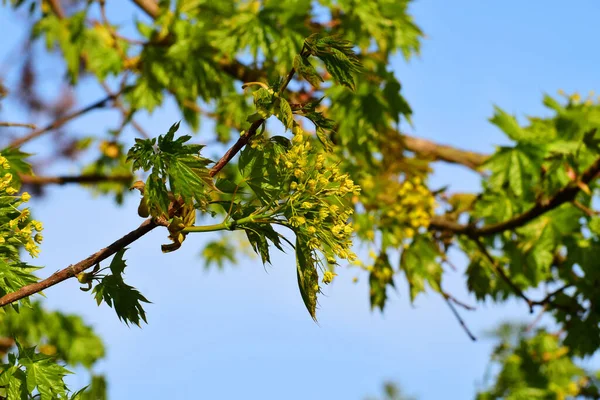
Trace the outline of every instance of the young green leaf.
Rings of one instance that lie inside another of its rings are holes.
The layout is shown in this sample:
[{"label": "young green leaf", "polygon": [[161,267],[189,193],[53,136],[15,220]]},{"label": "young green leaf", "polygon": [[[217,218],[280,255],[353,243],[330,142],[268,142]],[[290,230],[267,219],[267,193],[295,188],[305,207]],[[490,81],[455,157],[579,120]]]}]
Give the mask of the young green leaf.
[{"label": "young green leaf", "polygon": [[114,257],[110,265],[112,274],[106,276],[94,287],[93,292],[98,305],[103,301],[109,306],[115,309],[118,318],[127,324],[132,323],[140,326],[140,319],[147,323],[146,315],[141,303],[151,303],[136,289],[126,284],[123,280],[123,275],[126,265],[123,256],[126,249],[121,249]]},{"label": "young green leaf", "polygon": [[311,251],[307,244],[297,235],[295,249],[296,253],[297,269],[297,275],[298,283],[302,299],[311,317],[316,321],[316,315],[317,295],[320,290],[318,280],[318,274],[314,259]]}]

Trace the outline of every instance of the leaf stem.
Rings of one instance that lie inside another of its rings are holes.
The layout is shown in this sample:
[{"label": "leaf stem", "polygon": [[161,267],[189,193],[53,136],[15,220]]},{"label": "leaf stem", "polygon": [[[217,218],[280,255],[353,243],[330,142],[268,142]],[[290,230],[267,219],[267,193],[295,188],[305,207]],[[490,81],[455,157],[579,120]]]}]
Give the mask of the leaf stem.
[{"label": "leaf stem", "polygon": [[[234,230],[241,226],[245,224],[257,222],[267,222],[269,218],[274,214],[272,213],[266,213],[264,214],[252,215],[236,220],[224,221],[220,223],[211,225],[199,226],[192,226],[184,228],[182,232],[186,233],[209,232],[225,230]],[[267,221],[260,221],[265,220]]]}]

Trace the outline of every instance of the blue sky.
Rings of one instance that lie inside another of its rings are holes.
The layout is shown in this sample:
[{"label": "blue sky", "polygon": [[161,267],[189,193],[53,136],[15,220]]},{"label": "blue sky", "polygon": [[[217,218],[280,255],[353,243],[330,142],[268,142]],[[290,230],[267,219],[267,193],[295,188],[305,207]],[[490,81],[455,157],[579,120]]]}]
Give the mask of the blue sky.
[{"label": "blue sky", "polygon": [[[142,329],[125,327],[107,306],[97,307],[90,294],[79,291],[77,283],[72,280],[47,291],[46,306],[84,315],[106,342],[109,356],[97,368],[108,376],[111,400],[135,398],[302,399],[359,399],[378,392],[383,380],[394,380],[421,400],[472,398],[484,373],[493,342],[482,339],[482,333],[502,320],[532,321],[524,306],[513,302],[502,306],[481,304],[474,313],[463,313],[465,321],[481,340],[473,343],[465,335],[441,298],[432,294],[420,297],[411,307],[404,279],[397,278],[398,294],[393,294],[384,314],[369,311],[366,277],[352,284],[356,271],[340,269],[338,278],[321,299],[318,326],[307,315],[297,289],[293,255],[275,254],[272,265],[264,268],[257,259],[246,259],[222,272],[205,272],[199,254],[204,238],[189,236],[181,250],[167,255],[159,252],[167,234],[157,230],[130,246],[126,279],[154,303],[147,307],[149,324]],[[560,89],[585,93],[600,89],[599,58],[595,41],[600,4],[592,0],[573,2],[542,0],[493,2],[476,0],[446,1],[418,1],[411,7],[416,20],[427,35],[421,55],[407,63],[398,57],[392,63],[414,112],[414,135],[483,152],[493,151],[495,145],[506,144],[506,139],[488,121],[495,104],[519,116],[546,114],[540,102],[544,93],[554,94]],[[130,197],[120,209],[108,198],[95,198],[84,189],[73,187],[50,188],[46,197],[31,204],[45,224],[45,238],[38,264],[47,266],[44,276],[88,256],[137,226],[142,220],[136,215],[137,199]],[[439,165],[431,181],[433,187],[450,184],[453,191],[478,190],[478,176],[460,167]],[[6,8],[0,8],[0,66],[0,72],[17,70],[2,62],[20,34],[19,23]],[[162,134],[180,117],[170,105],[139,121],[154,135]],[[119,121],[101,110],[70,124],[73,131],[101,133],[109,120],[112,127]],[[464,259],[456,255],[453,260],[460,270],[446,275],[446,289],[462,299],[470,299],[464,288]],[[98,88],[87,82],[76,95],[86,104],[101,96]],[[1,112],[2,119],[27,120],[17,108],[7,105]],[[109,0],[108,9],[122,21],[129,21],[134,8],[115,9]],[[41,70],[62,75],[55,62],[44,60]],[[71,377],[74,388],[88,384],[85,375]],[[43,139],[25,150],[43,153]],[[210,124],[205,124],[197,140],[210,137]],[[58,165],[53,172],[70,172],[69,167]],[[46,84],[43,89],[51,96],[56,88]]]}]

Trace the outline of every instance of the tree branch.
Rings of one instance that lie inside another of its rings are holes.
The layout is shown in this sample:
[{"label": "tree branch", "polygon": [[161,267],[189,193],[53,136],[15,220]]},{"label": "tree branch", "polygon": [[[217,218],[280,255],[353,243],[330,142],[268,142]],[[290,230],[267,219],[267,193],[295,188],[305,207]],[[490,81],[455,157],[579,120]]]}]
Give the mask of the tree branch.
[{"label": "tree branch", "polygon": [[534,306],[542,306],[546,309],[551,306],[557,309],[560,309],[568,313],[572,313],[581,310],[581,307],[576,301],[572,307],[558,304],[552,299],[559,293],[572,286],[572,284],[567,284],[548,294],[542,300],[531,300],[508,276],[501,265],[499,265],[489,252],[480,238],[473,238],[482,254],[487,258],[495,272],[509,285],[516,295],[522,298],[528,305],[530,313],[534,313]]},{"label": "tree branch", "polygon": [[157,3],[153,0],[132,0],[137,6],[147,14],[150,18],[155,19],[159,16],[159,12],[160,10]]},{"label": "tree branch", "polygon": [[[451,146],[438,144],[431,141],[400,133],[392,129],[395,136],[401,140],[404,147],[408,150],[433,161],[443,161],[456,164],[463,165],[471,169],[476,169],[484,163],[489,157],[489,155],[459,149]],[[261,70],[253,69],[236,60],[224,59],[218,62],[222,70],[229,75],[238,80],[244,82],[265,80],[265,74]],[[137,6],[149,16],[154,19],[158,16],[159,12],[158,6],[155,0],[132,0]]]},{"label": "tree branch", "polygon": [[60,0],[47,0],[48,3],[53,12],[54,13],[61,19],[65,17],[65,14],[60,3]]},{"label": "tree branch", "polygon": [[21,127],[26,128],[35,129],[37,128],[35,124],[25,123],[5,122],[0,122],[0,127]]},{"label": "tree branch", "polygon": [[[454,221],[447,220],[442,216],[434,216],[431,221],[429,229],[450,231],[456,234],[464,234],[472,238],[492,235],[520,227],[549,211],[556,208],[565,203],[573,201],[581,189],[579,185],[572,183],[557,192],[554,196],[547,200],[540,200],[532,207],[528,210],[508,220],[478,228],[474,224],[467,225],[463,225]],[[581,175],[579,182],[588,185],[600,172],[600,157]]]},{"label": "tree branch", "polygon": [[8,147],[16,148],[21,146],[27,142],[38,137],[47,132],[58,128],[70,121],[86,113],[95,109],[102,108],[110,101],[120,95],[120,92],[109,95],[102,99],[85,107],[57,119],[43,128],[34,131],[26,135],[11,142]]},{"label": "tree branch", "polygon": [[254,122],[249,129],[248,132],[244,133],[236,142],[225,154],[213,167],[210,171],[210,176],[212,177],[222,170],[223,167],[247,144],[251,137],[255,134],[258,129],[265,121],[263,118]]},{"label": "tree branch", "polygon": [[509,285],[514,292],[526,302],[528,306],[531,314],[533,312],[534,302],[527,297],[524,293],[508,276],[501,265],[498,265],[496,261],[488,251],[482,241],[478,238],[474,239],[474,240],[482,254],[487,258],[495,272]]},{"label": "tree branch", "polygon": [[401,139],[406,149],[417,154],[418,156],[435,161],[444,161],[450,163],[459,164],[475,170],[483,164],[489,157],[488,155],[459,149],[451,146],[439,144],[423,139],[410,136],[405,134],[401,134]]},{"label": "tree branch", "polygon": [[[83,260],[75,264],[69,266],[55,273],[49,277],[39,282],[27,285],[14,292],[6,294],[0,298],[0,308],[34,294],[40,292],[65,280],[71,278],[102,261],[115,254],[119,251],[137,240],[158,226],[163,225],[158,223],[151,218],[149,218],[142,223],[138,228],[130,232],[107,247],[102,249]],[[225,154],[215,165],[210,171],[211,177],[217,174],[235,155],[249,140],[264,121],[260,120],[253,123],[249,131],[240,138]]]},{"label": "tree branch", "polygon": [[464,321],[452,303],[452,298],[446,294],[447,293],[442,292],[442,296],[454,315],[457,320],[465,332],[472,341],[476,341],[477,339],[469,329]]},{"label": "tree branch", "polygon": [[137,228],[111,244],[107,247],[100,250],[81,261],[55,273],[49,277],[39,282],[25,286],[14,292],[6,294],[0,298],[0,308],[33,294],[38,293],[67,279],[73,277],[87,269],[106,259],[135,241],[159,225],[151,219],[147,219]]},{"label": "tree branch", "polygon": [[[105,248],[98,251],[87,258],[77,263],[57,272],[49,277],[39,282],[25,286],[14,292],[7,294],[0,298],[0,308],[31,295],[42,291],[47,288],[55,285],[78,274],[104,260],[135,241],[158,226],[167,225],[167,221],[159,221],[153,218],[150,218],[145,221],[136,229],[132,231]],[[241,136],[237,141],[215,164],[209,172],[209,176],[213,177],[224,168],[227,163],[244,147],[260,127],[265,121],[265,119],[261,119],[254,122],[246,133]],[[293,68],[288,75],[288,81],[281,87],[280,91],[284,91],[287,84],[295,72]]]}]

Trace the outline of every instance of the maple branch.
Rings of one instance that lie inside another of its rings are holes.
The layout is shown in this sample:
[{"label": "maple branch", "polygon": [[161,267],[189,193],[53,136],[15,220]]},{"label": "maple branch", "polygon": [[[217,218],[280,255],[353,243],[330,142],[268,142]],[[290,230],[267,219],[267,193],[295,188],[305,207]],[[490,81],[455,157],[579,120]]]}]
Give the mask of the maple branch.
[{"label": "maple branch", "polygon": [[48,3],[53,13],[57,15],[59,19],[63,19],[65,16],[64,10],[63,10],[59,0],[47,0]]},{"label": "maple branch", "polygon": [[582,186],[587,186],[600,172],[600,157],[581,175],[578,183],[572,183],[564,187],[548,200],[539,200],[528,210],[508,220],[478,228],[473,224],[467,224],[465,225],[446,219],[442,216],[434,216],[431,220],[430,229],[439,230],[450,231],[456,234],[464,234],[472,238],[492,235],[520,227],[530,222],[541,215],[568,202],[572,202],[580,191]]},{"label": "maple branch", "polygon": [[459,300],[448,292],[442,290],[441,292],[442,296],[451,301],[455,304],[469,311],[473,311],[476,310],[476,307],[470,305],[465,303],[464,302]]},{"label": "maple branch", "polygon": [[[265,121],[265,119],[260,119],[253,122],[249,130],[240,137],[236,142],[214,166],[210,171],[210,176],[212,177],[216,175],[247,143]],[[292,67],[278,92],[283,93],[295,74],[296,70]]]},{"label": "maple branch", "polygon": [[20,178],[23,184],[38,186],[53,184],[63,185],[72,183],[85,184],[111,182],[127,184],[133,180],[133,175],[111,175],[91,174],[89,175],[59,176],[44,176],[20,175]]},{"label": "maple branch", "polygon": [[158,4],[158,3],[153,0],[132,0],[139,8],[147,14],[150,18],[155,19],[159,16],[159,12],[160,10]]},{"label": "maple branch", "polygon": [[81,109],[75,111],[59,118],[42,128],[34,131],[26,135],[11,142],[8,147],[16,148],[21,146],[25,143],[42,135],[43,134],[60,127],[72,120],[95,109],[102,108],[110,101],[120,95],[120,92],[118,93],[111,94]]},{"label": "maple branch", "polygon": [[[489,155],[464,150],[447,145],[438,144],[428,140],[415,137],[392,130],[395,135],[402,143],[406,149],[432,161],[442,161],[462,165],[472,169],[476,169],[484,163],[489,157]],[[236,79],[244,82],[265,80],[265,76],[264,72],[258,69],[253,69],[236,60],[223,59],[219,61],[219,65],[224,72]],[[159,9],[156,0],[132,0],[137,6],[149,16],[154,19],[159,15]],[[133,63],[130,67],[134,67],[138,63]]]},{"label": "maple branch", "polygon": [[552,298],[561,293],[565,290],[573,286],[574,285],[569,283],[564,285],[553,291],[549,293],[541,300],[537,301],[533,301],[532,304],[537,305],[541,305],[546,306],[549,304],[553,304],[552,302]]},{"label": "maple branch", "polygon": [[481,166],[489,157],[489,155],[463,150],[447,145],[440,144],[427,140],[400,133],[401,139],[405,148],[410,151],[415,153],[419,156],[434,161],[442,161],[462,165],[474,170]]},{"label": "maple branch", "polygon": [[[249,67],[235,59],[224,58],[218,62],[221,69],[226,73],[234,78],[243,82],[265,80],[266,78],[265,72],[259,69],[254,69]],[[151,18],[155,19],[159,16],[160,10],[158,3],[154,0],[132,0],[139,8]],[[140,62],[140,58],[134,59],[132,58],[128,64],[130,68],[136,68]]]},{"label": "maple branch", "polygon": [[[158,226],[165,225],[164,221],[155,221],[152,217],[142,223],[139,227],[114,242],[107,247],[102,249],[83,260],[75,264],[69,266],[55,273],[49,277],[39,282],[24,286],[14,292],[8,293],[0,298],[0,308],[34,294],[38,293],[67,279],[71,278],[102,261],[115,254],[119,251],[137,240]],[[217,163],[210,171],[211,176],[215,176],[248,141],[252,135],[264,120],[260,120],[255,122],[252,126],[260,122],[252,131],[252,128],[236,142]]]},{"label": "maple branch", "polygon": [[446,293],[442,292],[442,296],[454,315],[457,320],[465,332],[472,341],[476,341],[477,339],[469,329],[464,321],[454,306],[451,300],[452,298],[448,295]]},{"label": "maple branch", "polygon": [[[99,82],[105,91],[109,96],[114,96],[114,99],[113,103],[116,108],[120,110],[123,118],[122,128],[126,122],[131,115],[133,110],[128,110],[120,99],[118,94],[113,92],[110,88],[106,82]],[[147,139],[150,137],[143,127],[136,121],[132,117],[130,122],[133,127],[142,137]],[[121,85],[120,91],[122,91],[125,85]]]},{"label": "maple branch", "polygon": [[[24,286],[14,292],[6,294],[0,298],[0,308],[19,300],[44,290],[76,275],[104,260],[137,240],[158,226],[168,226],[168,222],[161,219],[149,218],[142,223],[138,228],[130,232],[107,247],[98,251],[87,258],[77,263],[55,273],[49,277],[39,282]],[[237,141],[216,163],[209,172],[209,176],[213,177],[224,168],[227,163],[244,147],[260,127],[265,121],[265,119],[260,119],[252,123],[248,131],[241,136]],[[285,90],[287,84],[295,72],[293,68],[288,75],[288,81],[282,86],[281,91]]]},{"label": "maple branch", "polygon": [[0,298],[0,307],[3,307],[14,302],[44,290],[76,275],[104,260],[111,256],[140,238],[159,225],[151,219],[147,219],[137,228],[111,244],[107,247],[102,249],[83,260],[75,264],[69,266],[53,274],[49,277],[39,282],[24,286],[14,292],[6,294]]},{"label": "maple branch", "polygon": [[213,177],[219,172],[220,172],[225,165],[247,144],[251,137],[255,134],[258,129],[265,121],[264,119],[259,119],[253,123],[247,132],[243,134],[225,154],[215,164],[210,171],[210,176]]},{"label": "maple branch", "polygon": [[487,258],[495,272],[510,286],[513,291],[527,303],[530,313],[534,313],[534,306],[543,306],[545,309],[551,306],[557,309],[560,309],[568,313],[576,312],[581,309],[580,305],[576,302],[574,307],[565,306],[565,305],[558,304],[551,299],[560,293],[573,285],[571,284],[567,284],[546,295],[542,300],[531,300],[508,276],[504,270],[491,255],[480,238],[473,238],[482,254]]},{"label": "maple branch", "polygon": [[526,302],[528,306],[531,314],[533,312],[534,302],[527,297],[524,293],[508,276],[501,265],[498,265],[496,261],[489,252],[483,243],[480,239],[474,239],[478,247],[481,252],[487,259],[490,263],[495,272],[509,285],[514,292]]},{"label": "maple branch", "polygon": [[21,127],[26,128],[35,129],[37,128],[35,124],[25,123],[5,122],[0,122],[0,127]]}]

